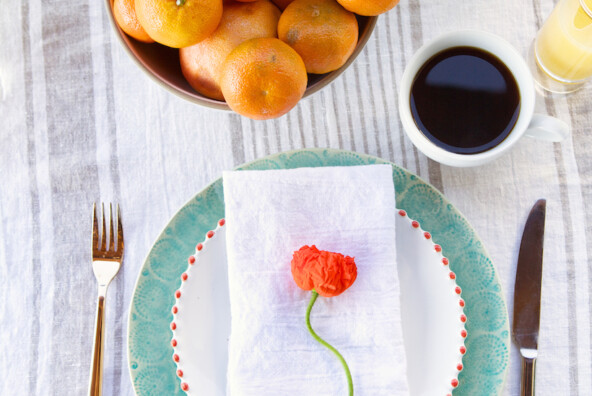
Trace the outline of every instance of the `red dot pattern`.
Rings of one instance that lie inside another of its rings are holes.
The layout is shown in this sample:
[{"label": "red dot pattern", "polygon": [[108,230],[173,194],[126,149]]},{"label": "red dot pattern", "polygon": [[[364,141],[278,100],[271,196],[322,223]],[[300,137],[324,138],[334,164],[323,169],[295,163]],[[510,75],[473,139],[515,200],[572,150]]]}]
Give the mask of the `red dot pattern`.
[{"label": "red dot pattern", "polygon": [[[188,259],[188,263],[192,265],[194,264],[196,260],[195,256],[191,255]],[[180,384],[183,391],[188,391],[189,387],[187,383],[184,382]],[[215,234],[214,230],[210,230],[206,235],[207,238],[212,238]],[[199,242],[196,246],[196,250],[200,252],[203,248],[203,244]],[[178,369],[176,373],[178,377],[182,378],[184,374],[182,370]],[[188,274],[184,272],[181,276],[182,281],[186,281],[188,278]],[[180,361],[179,355],[174,354],[172,359],[176,362]],[[181,297],[181,291],[177,290],[174,295],[177,299]],[[221,227],[225,225],[225,219],[220,219],[218,223]],[[178,310],[178,306],[173,306],[172,310],[173,314],[177,314]],[[171,342],[172,347],[176,347],[178,342],[174,338]],[[176,323],[172,322],[170,326],[172,330],[176,330]]]},{"label": "red dot pattern", "polygon": [[[451,384],[453,388],[458,387],[459,383],[458,379],[451,379]],[[434,243],[434,250],[438,253],[442,252],[442,246]],[[449,277],[452,281],[456,279],[456,275],[453,271],[449,271]],[[413,220],[411,224],[413,228],[419,228],[420,226],[419,222]],[[447,257],[443,257],[441,261],[445,266],[449,265],[449,261]],[[463,328],[460,333],[462,338],[467,338],[467,331]],[[460,287],[456,286],[454,290],[456,294],[460,295],[462,291]],[[464,355],[466,352],[466,348],[464,345],[459,348],[461,354]],[[423,233],[423,234],[426,239],[431,239],[431,234],[427,231]],[[461,322],[466,323],[467,319],[465,315],[461,314],[460,318]],[[462,371],[463,367],[462,363],[458,363],[456,367],[458,371]],[[459,299],[459,304],[461,308],[465,306],[465,302],[463,299]],[[408,214],[403,210],[399,210],[399,215],[404,217]],[[449,392],[446,396],[452,396]]]}]

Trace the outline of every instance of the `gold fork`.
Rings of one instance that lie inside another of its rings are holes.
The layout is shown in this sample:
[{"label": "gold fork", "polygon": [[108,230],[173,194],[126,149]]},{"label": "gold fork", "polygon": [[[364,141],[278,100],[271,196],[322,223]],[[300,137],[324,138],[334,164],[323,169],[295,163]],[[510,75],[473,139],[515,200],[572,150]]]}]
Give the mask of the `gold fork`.
[{"label": "gold fork", "polygon": [[99,245],[99,232],[96,211],[96,204],[93,204],[93,224],[92,257],[93,261],[92,266],[95,277],[98,283],[98,298],[93,351],[89,391],[89,396],[98,396],[102,394],[103,357],[104,343],[104,317],[105,301],[108,285],[118,272],[120,268],[123,256],[124,246],[123,231],[120,214],[119,205],[117,207],[117,243],[115,246],[114,239],[113,220],[112,205],[109,203],[109,246],[106,242],[105,209],[102,203],[102,217],[101,240]]}]

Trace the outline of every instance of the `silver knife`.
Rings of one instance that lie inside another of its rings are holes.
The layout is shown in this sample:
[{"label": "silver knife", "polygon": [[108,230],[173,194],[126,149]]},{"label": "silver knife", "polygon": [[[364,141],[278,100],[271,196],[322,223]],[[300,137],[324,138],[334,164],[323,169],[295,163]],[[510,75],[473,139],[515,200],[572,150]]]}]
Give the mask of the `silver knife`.
[{"label": "silver knife", "polygon": [[546,207],[546,200],[540,199],[535,204],[531,210],[525,226],[520,247],[517,266],[514,294],[513,336],[522,356],[522,370],[521,395],[534,396],[535,365],[537,356],[540,319],[541,289],[543,262],[544,231]]}]

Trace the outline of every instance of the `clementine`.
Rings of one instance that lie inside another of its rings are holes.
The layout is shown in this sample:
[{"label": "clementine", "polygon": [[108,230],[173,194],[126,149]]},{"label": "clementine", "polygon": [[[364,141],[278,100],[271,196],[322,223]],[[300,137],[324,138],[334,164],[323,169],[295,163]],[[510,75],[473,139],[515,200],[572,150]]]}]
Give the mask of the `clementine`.
[{"label": "clementine", "polygon": [[150,43],[154,42],[142,27],[137,18],[135,8],[135,0],[114,0],[113,5],[113,12],[116,22],[123,31],[130,36],[140,41]]},{"label": "clementine", "polygon": [[157,42],[170,47],[177,48],[185,47],[198,43],[210,35],[216,28],[222,16],[222,0],[136,0],[135,5],[137,17],[141,25],[150,37]]},{"label": "clementine", "polygon": [[383,13],[395,7],[399,2],[399,0],[337,0],[344,8],[350,11],[360,15],[369,16],[375,16]]},{"label": "clementine", "polygon": [[289,46],[277,38],[255,38],[244,42],[236,47],[228,56],[222,66],[220,77],[220,85],[225,99],[231,109],[240,114],[253,119],[268,119],[278,117],[286,113],[294,107],[304,94],[307,84],[307,75],[305,65],[298,53]]},{"label": "clementine", "polygon": [[345,9],[335,0],[295,0],[287,6],[281,16],[278,25],[278,37],[292,47],[302,58],[309,73],[321,74],[330,72],[343,66],[355,49],[358,39],[358,24],[355,15]]},{"label": "clementine", "polygon": [[222,64],[232,49],[244,41],[252,38],[277,36],[277,25],[280,15],[279,9],[269,0],[259,0],[249,3],[229,2],[224,4],[223,14],[219,25],[212,35],[204,40],[192,46],[180,49],[180,63],[183,74],[189,83],[195,90],[208,97],[220,100],[224,100],[219,84],[218,78]]},{"label": "clementine", "polygon": [[273,0],[273,1],[282,11],[294,0]]}]

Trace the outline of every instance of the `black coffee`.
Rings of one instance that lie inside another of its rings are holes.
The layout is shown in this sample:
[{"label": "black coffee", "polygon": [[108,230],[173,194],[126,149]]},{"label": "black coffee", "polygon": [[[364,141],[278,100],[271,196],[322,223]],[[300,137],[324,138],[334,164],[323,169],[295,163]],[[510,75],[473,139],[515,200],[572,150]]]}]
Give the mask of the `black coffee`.
[{"label": "black coffee", "polygon": [[428,139],[438,146],[448,151],[463,154],[472,154],[485,151],[497,145],[505,139],[514,127],[520,111],[520,95],[515,79],[507,67],[495,56],[480,49],[469,47],[453,47],[437,54],[427,61],[417,74],[412,85],[410,100],[412,114],[417,126]]}]

